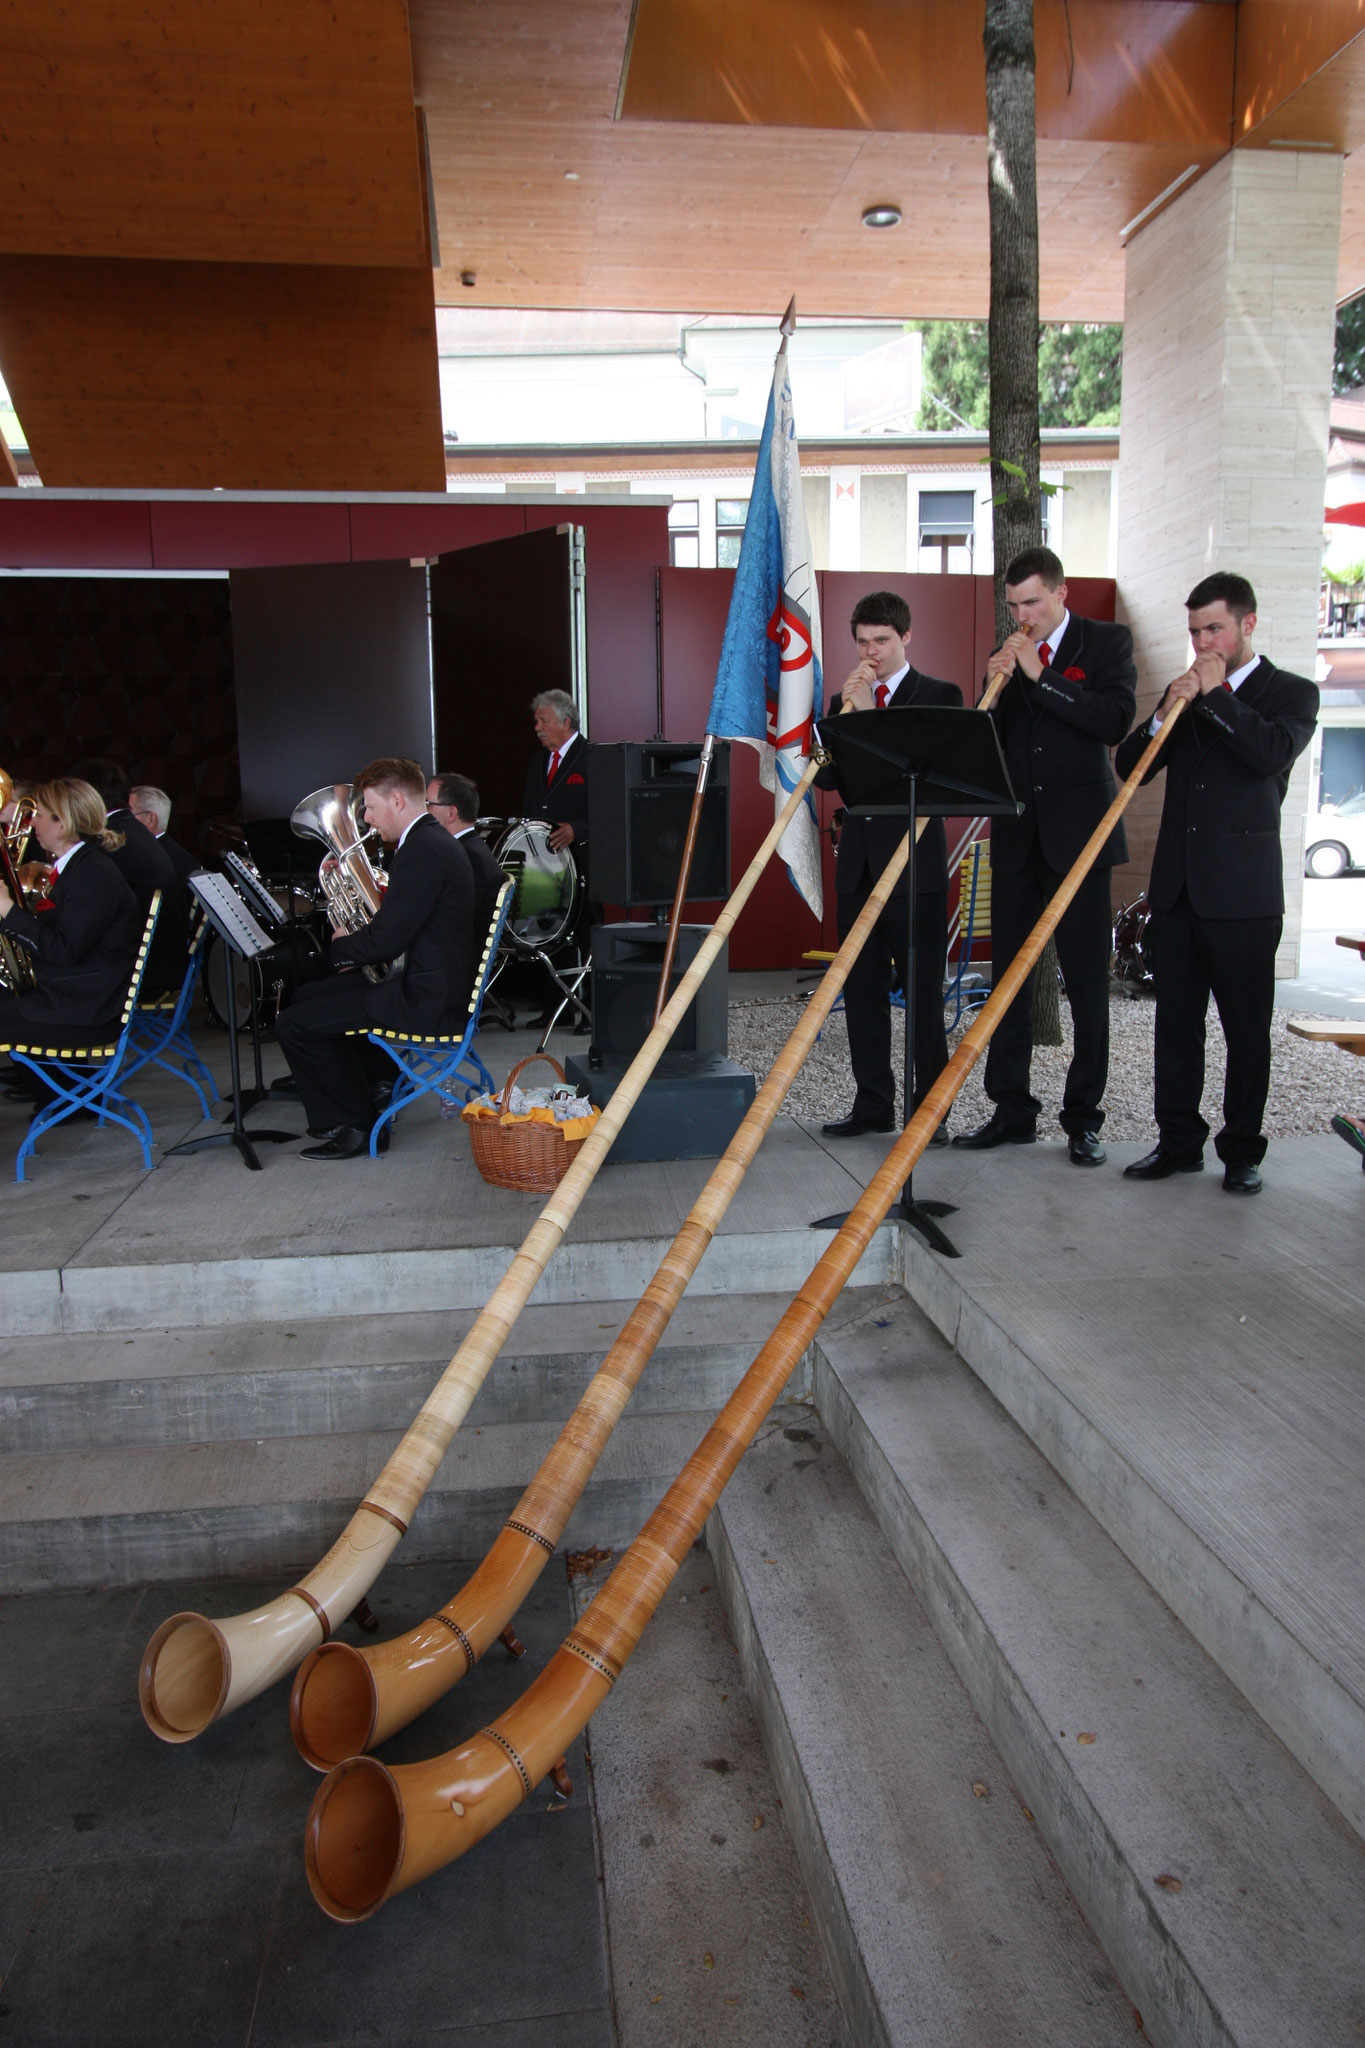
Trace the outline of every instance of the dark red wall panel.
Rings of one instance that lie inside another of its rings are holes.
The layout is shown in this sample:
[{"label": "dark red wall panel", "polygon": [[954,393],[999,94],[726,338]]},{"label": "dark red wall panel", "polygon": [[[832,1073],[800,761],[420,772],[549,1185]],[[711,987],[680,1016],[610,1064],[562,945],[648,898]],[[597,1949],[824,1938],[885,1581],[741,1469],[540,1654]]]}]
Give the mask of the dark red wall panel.
[{"label": "dark red wall panel", "polygon": [[144,502],[112,500],[51,500],[25,488],[0,493],[0,567],[90,570],[151,569],[153,562],[148,507]]},{"label": "dark red wall panel", "polygon": [[229,499],[220,505],[202,501],[153,501],[149,506],[155,567],[162,569],[221,569],[303,565],[350,560],[349,507],[344,503],[280,502],[245,503]]},{"label": "dark red wall panel", "polygon": [[525,507],[513,504],[470,504],[457,502],[444,504],[395,504],[357,503],[350,506],[351,557],[356,560],[434,558],[444,553],[525,532]]}]

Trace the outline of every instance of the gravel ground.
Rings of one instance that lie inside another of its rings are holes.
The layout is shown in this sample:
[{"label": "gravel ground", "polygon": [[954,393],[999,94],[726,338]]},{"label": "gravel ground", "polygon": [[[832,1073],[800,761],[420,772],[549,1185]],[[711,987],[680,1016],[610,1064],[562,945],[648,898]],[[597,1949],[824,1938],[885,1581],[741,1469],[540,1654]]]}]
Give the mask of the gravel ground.
[{"label": "gravel ground", "polygon": [[[1358,1114],[1365,1099],[1362,1069],[1338,1048],[1293,1037],[1287,1029],[1288,1013],[1278,1010],[1274,1017],[1272,1081],[1264,1129],[1270,1138],[1330,1132],[1330,1117],[1346,1108]],[[1116,1141],[1156,1141],[1152,1111],[1154,1001],[1116,991],[1111,1000],[1111,1046],[1104,1135]],[[849,1113],[854,1095],[843,1015],[838,1010],[827,1023],[787,1098],[784,1114],[826,1121]],[[803,1004],[797,999],[772,999],[731,1005],[729,1016],[730,1057],[763,1078],[799,1018]],[[1055,1126],[1070,1054],[1070,1015],[1062,1003],[1063,1047],[1035,1049],[1031,1085],[1044,1106],[1039,1127]],[[1216,1011],[1210,1008],[1204,1116],[1213,1131],[1220,1127],[1224,1042]],[[987,1118],[992,1110],[982,1088],[984,1057],[969,1074],[949,1117],[954,1131],[969,1130]],[[892,1058],[899,1104],[904,1012],[892,1012]],[[951,1052],[964,1034],[965,1024],[948,1037]]]}]

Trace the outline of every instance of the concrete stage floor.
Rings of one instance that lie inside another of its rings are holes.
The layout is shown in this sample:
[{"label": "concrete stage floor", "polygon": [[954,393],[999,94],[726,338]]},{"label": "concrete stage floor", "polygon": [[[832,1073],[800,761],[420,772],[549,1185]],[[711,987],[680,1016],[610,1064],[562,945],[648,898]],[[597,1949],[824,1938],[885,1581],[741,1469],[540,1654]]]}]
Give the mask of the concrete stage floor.
[{"label": "concrete stage floor", "polygon": [[[900,1282],[1357,1831],[1365,1832],[1365,1180],[1355,1157],[1337,1138],[1273,1144],[1254,1200],[1225,1196],[1215,1160],[1202,1175],[1135,1187],[1120,1175],[1142,1148],[1113,1144],[1106,1168],[1071,1168],[1060,1143],[986,1154],[932,1152],[915,1187],[958,1205],[946,1226],[963,1256],[947,1261],[888,1225],[861,1278],[879,1286]],[[486,1880],[450,1921],[419,1901],[453,1898],[437,1884],[368,1930],[329,1930],[304,1895],[295,1846],[309,1788],[283,1738],[278,1699],[184,1752],[145,1737],[131,1692],[142,1625],[179,1604],[164,1587],[6,1602],[5,1690],[0,1696],[9,1822],[0,1941],[25,2015],[24,2040],[386,2041],[424,2039],[415,2003],[400,2024],[374,1998],[387,1983],[438,1998],[521,1927],[536,1925],[525,2000],[465,2008],[455,2038],[507,2048],[613,2040],[591,1827],[583,1810],[550,1816],[542,1797],[484,1850]],[[260,1175],[228,1149],[142,1171],[130,1139],[87,1126],[53,1134],[27,1187],[0,1187],[0,1331],[43,1347],[22,1377],[59,1384],[68,1343],[87,1359],[101,1332],[459,1309],[458,1336],[539,1208],[539,1199],[486,1190],[458,1126],[423,1106],[403,1119],[386,1160],[309,1166],[294,1147],[265,1147]],[[822,1246],[811,1217],[848,1206],[886,1152],[883,1138],[833,1144],[795,1120],[780,1122],[698,1277],[723,1319],[725,1295],[797,1283]],[[605,1168],[544,1282],[538,1301],[627,1300],[626,1281],[643,1281],[707,1175],[707,1162]],[[166,2031],[140,2033],[121,2001],[141,1957],[167,1977]],[[225,2031],[202,2024],[212,1986],[230,1954],[255,1988]],[[566,1619],[562,1574],[548,1571],[523,1634],[545,1649]],[[61,1658],[59,1609],[91,1616],[77,1627],[73,1694],[59,1717],[47,1712]],[[146,1092],[158,1139],[170,1144],[194,1127],[174,1082]],[[490,1706],[457,1693],[453,1720],[493,1711],[492,1693],[523,1683],[520,1672],[490,1657]],[[528,1034],[490,1033],[483,1050],[499,1076],[530,1045]],[[249,1122],[297,1128],[295,1106],[263,1105]],[[21,1135],[20,1111],[0,1112],[0,1147]],[[15,1662],[29,1619],[47,1646]],[[431,1753],[432,1723],[411,1730],[412,1754]],[[80,1926],[70,1968],[61,1961],[70,1928]],[[425,1612],[425,1581],[403,1608]],[[439,1577],[443,1598],[451,1568],[414,1567]]]}]

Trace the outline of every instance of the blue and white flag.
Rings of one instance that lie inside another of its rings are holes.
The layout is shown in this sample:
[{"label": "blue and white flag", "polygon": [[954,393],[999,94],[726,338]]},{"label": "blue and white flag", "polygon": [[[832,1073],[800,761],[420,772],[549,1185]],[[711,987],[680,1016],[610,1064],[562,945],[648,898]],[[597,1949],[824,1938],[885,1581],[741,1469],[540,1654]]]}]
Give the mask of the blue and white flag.
[{"label": "blue and white flag", "polygon": [[[776,361],[708,724],[714,736],[747,741],[760,748],[760,781],[775,794],[775,814],[782,810],[809,763],[813,718],[823,711],[820,620],[817,587],[805,520],[785,333]],[[818,920],[823,914],[819,829],[810,791],[778,843],[793,881]]]}]

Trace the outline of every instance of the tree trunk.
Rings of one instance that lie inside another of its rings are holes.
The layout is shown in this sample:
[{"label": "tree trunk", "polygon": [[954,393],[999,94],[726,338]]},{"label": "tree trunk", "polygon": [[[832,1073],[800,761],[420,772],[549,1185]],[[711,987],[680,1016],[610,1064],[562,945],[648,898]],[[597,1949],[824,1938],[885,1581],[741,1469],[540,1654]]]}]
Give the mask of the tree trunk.
[{"label": "tree trunk", "polygon": [[[988,125],[988,189],[990,232],[990,303],[989,336],[991,478],[993,489],[994,585],[997,637],[1003,640],[1012,629],[1004,598],[1004,571],[1013,555],[1042,541],[1038,391],[1039,303],[1033,0],[986,0],[984,37]],[[1062,1041],[1055,946],[1050,940],[1033,978],[1033,1043],[1059,1045]]]},{"label": "tree trunk", "polygon": [[996,625],[1001,639],[1012,629],[1004,603],[1003,571],[1014,554],[1041,541],[1038,376],[1039,314],[1033,0],[986,0],[984,41],[986,65],[990,271],[989,355],[991,480],[993,489]]}]

